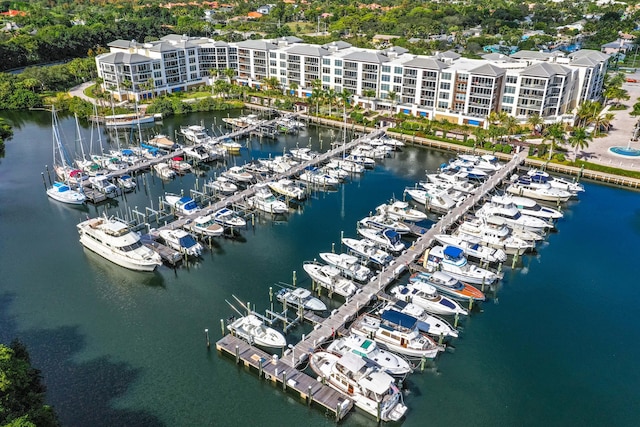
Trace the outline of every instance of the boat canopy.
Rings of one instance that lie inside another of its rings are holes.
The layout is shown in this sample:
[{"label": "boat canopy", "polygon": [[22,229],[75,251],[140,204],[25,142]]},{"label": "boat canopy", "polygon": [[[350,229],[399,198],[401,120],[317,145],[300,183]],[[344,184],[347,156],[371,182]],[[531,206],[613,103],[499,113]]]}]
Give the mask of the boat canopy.
[{"label": "boat canopy", "polygon": [[393,230],[389,229],[385,229],[383,233],[385,237],[387,237],[392,244],[394,244],[398,243],[401,239],[401,238],[400,234],[399,234]]},{"label": "boat canopy", "polygon": [[187,234],[179,238],[179,242],[181,247],[188,248],[190,248],[196,245],[197,245],[197,243],[194,238],[191,235]]},{"label": "boat canopy", "polygon": [[461,256],[464,252],[461,248],[453,246],[446,246],[443,252],[446,257],[452,258],[456,259],[461,257]]},{"label": "boat canopy", "polygon": [[123,155],[130,156],[134,154],[134,152],[130,149],[123,149],[121,152]]},{"label": "boat canopy", "polygon": [[381,314],[381,319],[390,323],[401,326],[407,328],[412,328],[417,324],[417,319],[411,316],[392,309],[385,311]]},{"label": "boat canopy", "polygon": [[366,365],[366,360],[352,353],[346,353],[338,359],[337,364],[342,365],[347,370],[355,373],[359,371]]}]

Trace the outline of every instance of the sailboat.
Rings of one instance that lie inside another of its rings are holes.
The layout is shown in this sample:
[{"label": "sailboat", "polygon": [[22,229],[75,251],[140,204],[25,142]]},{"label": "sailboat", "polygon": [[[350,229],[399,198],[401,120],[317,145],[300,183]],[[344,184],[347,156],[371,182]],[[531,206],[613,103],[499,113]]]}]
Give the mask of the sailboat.
[{"label": "sailboat", "polygon": [[64,145],[60,136],[58,118],[54,108],[52,108],[52,122],[53,144],[53,167],[59,180],[68,184],[80,185],[82,181],[89,177],[80,170],[73,167],[68,153]]}]

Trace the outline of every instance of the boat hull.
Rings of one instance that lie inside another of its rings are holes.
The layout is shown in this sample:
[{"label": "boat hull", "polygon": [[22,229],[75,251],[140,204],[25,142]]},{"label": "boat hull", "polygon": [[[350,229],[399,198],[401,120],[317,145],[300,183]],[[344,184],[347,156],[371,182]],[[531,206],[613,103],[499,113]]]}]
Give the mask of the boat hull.
[{"label": "boat hull", "polygon": [[147,262],[141,261],[135,261],[129,258],[123,256],[97,243],[86,235],[82,234],[80,237],[80,242],[84,247],[101,256],[107,260],[115,264],[128,269],[136,271],[143,271],[150,272],[155,270],[159,263],[152,261]]}]

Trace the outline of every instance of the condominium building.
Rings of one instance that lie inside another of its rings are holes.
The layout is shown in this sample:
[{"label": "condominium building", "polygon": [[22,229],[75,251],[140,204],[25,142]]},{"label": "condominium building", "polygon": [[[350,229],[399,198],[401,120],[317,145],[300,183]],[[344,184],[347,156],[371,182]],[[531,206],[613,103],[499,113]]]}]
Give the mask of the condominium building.
[{"label": "condominium building", "polygon": [[486,126],[486,118],[490,113],[503,111],[523,121],[532,115],[539,115],[547,121],[572,121],[577,107],[586,100],[599,100],[610,56],[597,51],[581,50],[570,54],[521,51],[509,56],[493,53],[485,55],[480,59],[465,58],[452,51],[441,52],[431,56],[415,55],[400,46],[381,50],[357,48],[342,40],[322,45],[307,44],[297,37],[286,37],[274,40],[251,40],[235,43],[226,43],[207,38],[171,35],[154,42],[140,43],[119,40],[110,44],[111,52],[96,57],[98,72],[106,88],[118,99],[143,99],[152,95],[188,90],[192,86],[212,84],[217,70],[235,70],[235,81],[241,85],[260,87],[268,79],[276,78],[283,89],[304,98],[311,95],[314,85],[320,84],[325,91],[349,92],[353,102],[374,110],[383,110],[464,124]]}]

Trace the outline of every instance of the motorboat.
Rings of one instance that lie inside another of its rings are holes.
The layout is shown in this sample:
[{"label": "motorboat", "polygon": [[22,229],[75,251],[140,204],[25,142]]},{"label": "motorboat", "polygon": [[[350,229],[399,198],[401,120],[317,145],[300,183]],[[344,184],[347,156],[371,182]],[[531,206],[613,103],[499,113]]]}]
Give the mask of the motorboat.
[{"label": "motorboat", "polygon": [[483,268],[468,263],[463,251],[459,247],[438,245],[434,247],[426,250],[423,259],[423,267],[431,272],[440,270],[459,280],[475,284],[485,284],[490,285],[497,281],[500,277],[498,274]]},{"label": "motorboat", "polygon": [[387,229],[392,230],[399,234],[407,234],[411,232],[411,228],[406,224],[398,220],[393,219],[385,214],[379,214],[375,215],[369,216],[360,220],[358,224],[359,227],[366,227],[376,229],[383,230]]},{"label": "motorboat", "polygon": [[208,150],[202,146],[187,146],[183,148],[184,155],[198,162],[208,162],[213,160],[210,155]]},{"label": "motorboat", "polygon": [[551,187],[567,191],[575,195],[576,195],[585,191],[583,184],[559,177],[550,175],[548,172],[537,169],[531,169],[526,173],[532,182],[549,183]]},{"label": "motorboat", "polygon": [[443,319],[435,315],[431,314],[423,308],[415,304],[399,300],[393,303],[389,303],[380,310],[380,313],[389,310],[395,310],[411,316],[417,319],[418,321],[417,325],[419,330],[435,337],[452,337],[454,338],[459,336],[458,330]]},{"label": "motorboat", "polygon": [[432,359],[436,357],[439,351],[445,350],[440,346],[430,337],[420,332],[417,325],[418,321],[416,318],[394,310],[388,310],[383,312],[378,316],[370,313],[366,313],[357,318],[351,326],[350,331],[355,334],[375,340],[378,345],[384,349],[410,357]]},{"label": "motorboat", "polygon": [[460,248],[464,252],[466,256],[473,258],[485,263],[494,263],[505,262],[507,258],[507,254],[504,250],[484,245],[479,237],[468,235],[435,234],[434,239],[441,244],[447,246],[452,246]]},{"label": "motorboat", "polygon": [[419,222],[427,219],[426,213],[420,211],[412,208],[407,202],[401,201],[392,201],[392,202],[378,206],[376,210],[379,214],[387,216],[394,220],[410,222]]},{"label": "motorboat", "polygon": [[234,184],[231,180],[223,176],[220,176],[215,179],[210,181],[205,184],[206,187],[211,189],[215,193],[223,195],[229,195],[234,193],[238,190],[238,186]]},{"label": "motorboat", "polygon": [[391,352],[381,349],[376,342],[356,334],[352,334],[345,337],[339,338],[330,343],[327,348],[327,351],[342,356],[348,353],[354,354],[366,360],[372,361],[379,365],[384,371],[391,375],[404,375],[412,372],[410,364],[403,358]]},{"label": "motorboat", "polygon": [[399,149],[405,146],[404,142],[398,139],[389,137],[388,135],[384,135],[384,136],[367,140],[367,143],[374,146],[385,145],[391,147],[395,149]]},{"label": "motorboat", "polygon": [[51,187],[47,188],[46,192],[49,197],[57,201],[68,204],[79,205],[83,204],[86,200],[86,196],[82,192],[74,190],[68,185],[62,182],[54,181]]},{"label": "motorboat", "polygon": [[298,148],[289,150],[292,157],[297,160],[304,162],[312,160],[318,157],[319,153],[310,149],[312,148],[304,147],[302,148]]},{"label": "motorboat", "polygon": [[276,156],[272,158],[264,159],[257,160],[262,164],[269,168],[269,170],[277,174],[281,173],[285,173],[295,166],[297,166],[299,163],[293,159],[291,155],[284,155],[280,156]]},{"label": "motorboat", "polygon": [[507,255],[520,254],[535,248],[535,241],[528,241],[514,235],[512,230],[506,226],[499,226],[488,224],[481,219],[475,218],[461,223],[456,231],[451,234],[464,240],[472,238],[480,239],[483,244],[493,248],[502,249]]},{"label": "motorboat", "polygon": [[243,167],[245,171],[253,175],[257,179],[261,177],[266,177],[273,174],[273,173],[269,167],[257,160],[252,160],[252,161],[245,163]]},{"label": "motorboat", "polygon": [[147,141],[147,144],[160,149],[168,151],[173,151],[179,148],[178,144],[167,137],[169,136],[162,134],[157,134],[152,138]]},{"label": "motorboat", "polygon": [[181,157],[179,156],[175,156],[167,161],[170,168],[174,170],[178,175],[183,175],[192,171],[192,166]]},{"label": "motorboat", "polygon": [[348,173],[353,174],[359,174],[364,173],[365,169],[364,165],[356,163],[345,158],[343,159],[335,161],[341,169]]},{"label": "motorboat", "polygon": [[472,166],[479,169],[490,173],[498,171],[503,165],[501,164],[496,156],[489,154],[482,155],[462,154],[458,154],[457,159],[452,163],[455,165],[468,166]]},{"label": "motorboat", "polygon": [[431,313],[442,315],[457,315],[455,314],[468,315],[467,311],[461,307],[459,303],[452,299],[444,295],[439,294],[436,288],[424,282],[416,282],[403,285],[397,285],[390,290],[391,294],[401,301],[412,303],[422,308]]},{"label": "motorboat", "polygon": [[165,193],[165,201],[172,209],[177,215],[190,215],[199,211],[200,209],[194,199],[190,197],[186,196],[182,196],[170,193]]},{"label": "motorboat", "polygon": [[369,157],[361,156],[362,155],[349,154],[342,159],[362,166],[366,169],[373,169],[375,166],[375,160]]},{"label": "motorboat", "polygon": [[440,292],[448,295],[456,299],[463,300],[485,301],[485,294],[473,286],[463,282],[443,271],[436,271],[432,273],[417,272],[412,275],[409,280],[411,282],[420,281],[425,282],[434,287]]},{"label": "motorboat", "polygon": [[338,186],[340,182],[338,178],[333,177],[330,175],[315,167],[305,169],[299,176],[298,179],[310,185],[322,187],[329,187],[334,188]]},{"label": "motorboat", "polygon": [[366,282],[371,275],[371,271],[369,268],[362,265],[357,257],[343,253],[337,254],[329,252],[324,252],[319,254],[320,258],[328,264],[337,268],[344,276],[360,282]]},{"label": "motorboat", "polygon": [[350,153],[351,155],[364,157],[374,159],[382,159],[390,156],[390,154],[393,150],[392,148],[385,145],[372,146],[368,144],[360,144],[352,148]]},{"label": "motorboat", "polygon": [[201,125],[190,125],[186,126],[181,126],[180,129],[181,134],[183,135],[185,139],[195,144],[202,144],[207,142],[211,140],[211,138],[206,132],[206,128]]},{"label": "motorboat", "polygon": [[398,421],[405,415],[407,408],[402,402],[402,395],[399,389],[395,386],[393,377],[386,373],[379,367],[350,352],[340,356],[324,351],[316,351],[310,355],[310,367],[320,377],[325,379],[331,387],[352,399],[356,407],[383,421]]},{"label": "motorboat", "polygon": [[352,281],[342,276],[340,270],[331,265],[326,265],[314,262],[305,262],[302,267],[308,275],[319,285],[325,288],[331,293],[335,293],[345,298],[348,298],[356,292],[358,288]]},{"label": "motorboat", "polygon": [[543,219],[549,221],[557,220],[563,217],[564,215],[560,210],[538,204],[535,200],[530,198],[510,195],[511,194],[506,194],[502,195],[493,195],[490,200],[492,204],[507,206],[513,205],[523,214]]},{"label": "motorboat", "polygon": [[571,192],[558,188],[552,187],[550,183],[534,182],[528,177],[520,177],[514,174],[510,179],[511,183],[507,187],[505,191],[514,195],[521,196],[543,201],[558,203],[567,201],[574,196]]},{"label": "motorboat", "polygon": [[185,229],[194,233],[200,235],[204,237],[217,237],[221,236],[224,232],[224,227],[216,222],[212,214],[207,214],[198,216],[192,220],[187,221],[184,226]]},{"label": "motorboat", "polygon": [[97,191],[103,194],[107,197],[112,198],[117,197],[119,193],[118,187],[105,175],[99,175],[88,178],[92,188]]},{"label": "motorboat", "polygon": [[453,170],[459,172],[463,172],[469,180],[484,181],[489,177],[489,173],[473,165],[464,164],[463,162],[459,162],[453,161],[441,168],[444,171],[449,170]]},{"label": "motorboat", "polygon": [[276,198],[266,184],[256,184],[255,189],[255,194],[247,199],[247,203],[249,207],[257,209],[267,213],[276,214],[282,214],[288,212],[288,208],[286,204]]},{"label": "motorboat", "polygon": [[327,310],[326,305],[319,299],[313,296],[310,290],[302,288],[296,288],[292,289],[288,288],[282,288],[277,292],[276,297],[280,302],[284,304],[285,300],[288,305],[298,308],[302,307],[304,310],[321,311]]},{"label": "motorboat", "polygon": [[116,183],[122,190],[126,192],[130,192],[135,190],[137,186],[136,182],[131,175],[126,174],[120,176],[116,178]]},{"label": "motorboat", "polygon": [[296,200],[303,200],[308,196],[305,190],[299,186],[292,180],[283,178],[276,181],[272,181],[267,183],[270,189],[274,192],[284,196],[289,199]]},{"label": "motorboat", "polygon": [[383,230],[366,227],[358,227],[357,230],[358,234],[371,241],[372,241],[383,249],[396,253],[400,252],[405,249],[405,245],[401,240],[401,235],[394,231],[387,229]]},{"label": "motorboat", "polygon": [[220,143],[220,144],[228,153],[233,154],[239,154],[241,150],[242,146],[241,144],[229,138],[224,138]]},{"label": "motorboat", "polygon": [[226,171],[221,174],[222,176],[227,178],[235,182],[247,184],[253,182],[255,178],[252,174],[248,172],[241,166],[232,166]]},{"label": "motorboat", "polygon": [[337,179],[342,182],[349,177],[349,172],[341,168],[338,162],[334,160],[330,160],[329,162],[320,168],[322,172],[332,177]]},{"label": "motorboat", "polygon": [[455,170],[446,170],[440,172],[426,175],[429,182],[441,185],[450,185],[452,189],[469,194],[475,192],[477,188],[477,184],[472,182],[467,178],[467,173]]},{"label": "motorboat", "polygon": [[193,236],[183,229],[164,229],[159,231],[158,236],[163,239],[166,245],[188,256],[194,257],[198,257],[201,255],[203,248],[201,244],[197,242]]},{"label": "motorboat", "polygon": [[233,210],[225,207],[223,207],[215,212],[213,215],[215,222],[223,226],[228,228],[232,228],[245,227],[247,222]]},{"label": "motorboat", "polygon": [[514,229],[522,229],[542,233],[553,227],[553,223],[540,218],[522,214],[518,208],[513,204],[506,205],[487,202],[475,211],[475,216],[484,220],[489,223],[497,225],[506,225]]},{"label": "motorboat", "polygon": [[257,315],[250,314],[236,319],[227,325],[227,329],[234,335],[246,341],[251,345],[255,344],[263,347],[276,348],[282,348],[286,346],[286,339],[282,333],[268,326]]},{"label": "motorboat", "polygon": [[121,221],[111,218],[99,217],[85,220],[77,225],[81,245],[116,264],[129,269],[139,271],[152,271],[162,263],[160,255],[153,250],[143,245],[138,234],[130,230],[129,226]]},{"label": "motorboat", "polygon": [[448,195],[446,189],[441,189],[431,193],[426,190],[412,187],[405,188],[404,193],[408,195],[416,202],[423,205],[428,209],[442,213],[447,213],[461,203],[461,201],[456,201]]},{"label": "motorboat", "polygon": [[155,172],[159,175],[161,179],[171,179],[175,177],[176,176],[176,172],[172,169],[170,167],[168,163],[164,162],[160,162],[158,163],[153,165],[153,168]]},{"label": "motorboat", "polygon": [[381,249],[371,240],[365,239],[342,238],[342,243],[354,254],[359,256],[368,261],[380,266],[386,266],[393,260],[393,256]]}]

